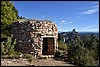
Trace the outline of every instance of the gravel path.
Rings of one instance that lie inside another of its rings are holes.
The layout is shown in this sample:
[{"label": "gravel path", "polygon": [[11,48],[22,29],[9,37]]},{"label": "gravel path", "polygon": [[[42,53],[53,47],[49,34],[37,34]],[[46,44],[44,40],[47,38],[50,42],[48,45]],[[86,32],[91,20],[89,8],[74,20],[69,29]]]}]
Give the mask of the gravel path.
[{"label": "gravel path", "polygon": [[71,64],[66,63],[68,62],[59,61],[52,58],[49,58],[45,60],[46,59],[40,59],[34,58],[31,62],[27,59],[19,58],[21,59],[1,59],[1,66],[74,66]]},{"label": "gravel path", "polygon": [[1,59],[1,66],[26,66],[33,65],[27,60],[29,59],[25,59],[19,58],[21,59]]}]

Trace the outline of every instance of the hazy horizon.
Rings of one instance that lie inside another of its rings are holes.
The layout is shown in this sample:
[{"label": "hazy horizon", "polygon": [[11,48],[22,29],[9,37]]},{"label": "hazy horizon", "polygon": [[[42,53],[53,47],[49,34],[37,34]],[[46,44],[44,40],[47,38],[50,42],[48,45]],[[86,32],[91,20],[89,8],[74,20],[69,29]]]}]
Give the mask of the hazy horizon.
[{"label": "hazy horizon", "polygon": [[[95,32],[99,33],[99,31],[79,31],[75,30],[78,32]],[[67,31],[59,31],[58,29],[58,32],[71,32],[73,30]]]}]

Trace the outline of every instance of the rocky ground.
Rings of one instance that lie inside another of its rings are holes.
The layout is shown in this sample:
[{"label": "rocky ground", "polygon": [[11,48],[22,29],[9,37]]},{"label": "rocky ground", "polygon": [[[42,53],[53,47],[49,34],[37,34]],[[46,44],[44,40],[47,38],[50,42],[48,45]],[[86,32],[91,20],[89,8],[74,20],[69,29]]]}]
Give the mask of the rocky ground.
[{"label": "rocky ground", "polygon": [[39,59],[35,58],[31,61],[30,61],[27,59],[20,58],[18,59],[1,59],[1,66],[75,66],[73,65],[68,63],[61,60],[56,60],[52,58],[44,59]]}]

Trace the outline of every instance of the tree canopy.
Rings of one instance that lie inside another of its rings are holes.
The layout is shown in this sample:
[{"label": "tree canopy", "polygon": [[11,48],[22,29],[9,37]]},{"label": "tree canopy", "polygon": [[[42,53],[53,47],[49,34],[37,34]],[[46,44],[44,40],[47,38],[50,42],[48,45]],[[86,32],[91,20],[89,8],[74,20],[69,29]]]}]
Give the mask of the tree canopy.
[{"label": "tree canopy", "polygon": [[99,63],[95,62],[99,60],[99,38],[94,35],[94,33],[92,33],[89,35],[79,35],[78,31],[77,33],[75,29],[72,30],[72,31],[65,34],[64,32],[65,36],[62,35],[64,34],[59,34],[59,40],[62,40],[62,38],[66,38],[65,44],[66,42],[67,46],[67,54],[68,52],[67,57],[68,55],[67,61],[69,61],[69,62],[83,66],[97,66],[98,64]]},{"label": "tree canopy", "polygon": [[12,3],[9,1],[1,1],[1,38],[8,38],[6,37],[11,35],[11,26],[13,21],[17,20],[18,16],[18,10],[14,7],[13,3]]}]

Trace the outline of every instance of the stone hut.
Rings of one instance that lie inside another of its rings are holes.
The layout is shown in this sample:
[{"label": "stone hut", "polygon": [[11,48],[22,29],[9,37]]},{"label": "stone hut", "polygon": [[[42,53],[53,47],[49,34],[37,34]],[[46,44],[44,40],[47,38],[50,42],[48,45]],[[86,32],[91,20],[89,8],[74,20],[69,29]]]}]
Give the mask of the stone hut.
[{"label": "stone hut", "polygon": [[58,45],[58,41],[57,43],[58,36],[57,25],[54,23],[50,21],[44,20],[36,20],[22,19],[23,20],[19,20],[15,22],[14,21],[12,25],[12,29],[13,39],[14,37],[17,41],[16,50],[20,51],[24,53],[30,53],[34,55],[36,57],[47,56],[51,57],[49,56],[53,57],[55,52],[56,52]]}]

